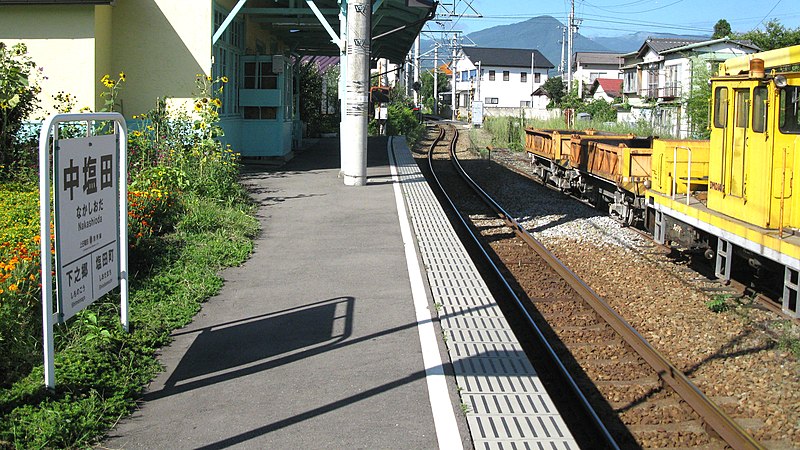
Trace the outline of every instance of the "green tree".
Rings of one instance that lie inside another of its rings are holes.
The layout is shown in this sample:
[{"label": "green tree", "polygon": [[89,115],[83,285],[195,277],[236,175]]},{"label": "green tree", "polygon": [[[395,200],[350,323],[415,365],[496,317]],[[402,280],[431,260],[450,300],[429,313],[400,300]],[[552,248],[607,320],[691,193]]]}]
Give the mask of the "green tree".
[{"label": "green tree", "polygon": [[[426,71],[420,74],[421,87],[420,94],[424,107],[429,111],[433,111],[434,102],[435,102],[433,85],[434,87],[434,77],[432,71]],[[438,93],[448,92],[450,89],[449,77],[440,72],[437,77],[437,89]],[[439,109],[441,111],[441,104]]]},{"label": "green tree", "polygon": [[731,27],[728,21],[724,19],[720,19],[714,26],[714,32],[711,39],[718,39],[730,36],[732,35]]},{"label": "green tree", "polygon": [[784,27],[778,19],[771,19],[765,25],[763,30],[758,29],[736,35],[737,39],[750,40],[763,51],[786,47],[796,45],[800,45],[800,27],[793,29]]},{"label": "green tree", "polygon": [[566,93],[565,85],[561,77],[551,77],[546,80],[542,87],[542,88],[547,94],[551,101],[548,107],[558,107],[562,102],[562,100]]},{"label": "green tree", "polygon": [[17,142],[17,134],[22,127],[23,123],[38,107],[38,101],[37,96],[40,91],[38,85],[30,80],[35,71],[35,64],[27,54],[26,45],[19,43],[10,48],[0,41],[0,175],[12,172],[10,166],[20,163],[25,165],[26,161],[19,161],[23,153],[21,143]]},{"label": "green tree", "polygon": [[323,97],[323,79],[319,72],[317,64],[312,61],[307,61],[300,64],[298,70],[299,92],[299,111],[301,120],[307,125],[307,131],[309,135],[316,136],[320,131],[322,123],[321,122]]},{"label": "green tree", "polygon": [[689,91],[684,96],[683,100],[686,106],[686,112],[689,122],[691,137],[699,139],[708,139],[710,135],[708,118],[709,114],[709,101],[711,97],[711,89],[709,81],[716,67],[710,63],[698,57],[690,58],[692,70],[691,85]]}]

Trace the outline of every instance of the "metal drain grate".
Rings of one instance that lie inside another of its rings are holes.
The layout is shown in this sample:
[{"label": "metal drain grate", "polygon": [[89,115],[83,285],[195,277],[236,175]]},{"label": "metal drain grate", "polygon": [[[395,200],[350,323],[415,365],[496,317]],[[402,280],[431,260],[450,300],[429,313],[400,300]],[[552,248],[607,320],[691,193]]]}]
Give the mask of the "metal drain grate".
[{"label": "metal drain grate", "polygon": [[396,163],[413,228],[426,270],[434,301],[440,308],[439,315],[463,404],[467,409],[466,415],[475,448],[488,449],[539,449],[557,450],[578,448],[493,298],[420,171],[405,145],[394,146]]}]

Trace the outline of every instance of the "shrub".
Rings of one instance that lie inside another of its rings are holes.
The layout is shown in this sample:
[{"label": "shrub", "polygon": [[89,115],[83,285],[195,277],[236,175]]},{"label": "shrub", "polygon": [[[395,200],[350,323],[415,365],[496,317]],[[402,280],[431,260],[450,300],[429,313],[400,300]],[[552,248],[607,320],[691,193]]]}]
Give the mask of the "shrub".
[{"label": "shrub", "polygon": [[35,161],[35,157],[17,137],[25,119],[38,108],[38,100],[36,96],[41,92],[39,87],[35,80],[31,82],[31,77],[38,73],[35,69],[35,64],[27,54],[27,47],[23,44],[17,44],[10,48],[0,41],[0,178],[9,178],[22,167],[29,167]]},{"label": "shrub", "polygon": [[40,308],[39,239],[38,190],[33,186],[7,186],[0,189],[0,262],[0,356],[0,386],[4,386],[23,375],[27,374],[33,366],[40,361],[41,355],[37,351],[41,334],[40,319]]},{"label": "shrub", "polygon": [[133,172],[144,170],[157,165],[174,165],[175,155],[190,150],[196,138],[192,122],[187,114],[183,110],[174,111],[169,109],[166,98],[159,98],[156,102],[155,108],[145,113],[132,116],[137,121],[131,130],[128,144],[129,156],[129,166]]},{"label": "shrub", "polygon": [[[140,122],[129,138],[129,204],[131,333],[123,332],[119,322],[119,292],[111,292],[55,330],[58,390],[51,394],[43,388],[41,309],[40,300],[38,191],[35,184],[0,184],[0,386],[0,448],[84,448],[133,408],[139,392],[160,368],[155,358],[155,348],[170,341],[170,331],[189,322],[203,300],[218,291],[223,282],[216,274],[221,267],[241,263],[252,250],[252,238],[258,230],[258,222],[247,213],[251,210],[242,187],[238,183],[238,155],[218,141],[221,131],[218,125],[220,100],[216,97],[226,79],[197,78],[201,91],[196,100],[195,116],[167,110],[165,99],[158,101],[154,110],[136,118]],[[116,94],[125,78],[121,72],[118,80],[102,77],[107,111],[116,108]],[[71,111],[75,98],[61,92],[55,100]],[[96,134],[110,131],[109,125],[94,130]],[[15,165],[19,162],[18,154],[11,156]],[[74,134],[84,135],[78,125]],[[6,147],[1,147],[3,157],[7,157]]]},{"label": "shrub", "polygon": [[424,127],[420,122],[414,111],[410,107],[404,106],[402,103],[394,102],[389,104],[388,108],[387,129],[387,134],[392,135],[400,135],[405,136],[410,144],[417,141],[422,134]]},{"label": "shrub", "polygon": [[491,145],[498,147],[505,147],[517,151],[522,150],[524,146],[525,133],[524,128],[524,116],[520,117],[487,117],[484,122],[484,126],[492,136]]}]

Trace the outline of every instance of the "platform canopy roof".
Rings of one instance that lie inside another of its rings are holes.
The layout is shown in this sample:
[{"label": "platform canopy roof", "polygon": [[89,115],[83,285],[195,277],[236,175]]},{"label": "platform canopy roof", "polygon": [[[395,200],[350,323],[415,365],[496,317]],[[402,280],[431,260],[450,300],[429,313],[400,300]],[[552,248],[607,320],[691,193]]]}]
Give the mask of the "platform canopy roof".
[{"label": "platform canopy roof", "polygon": [[[339,55],[339,49],[314,11],[314,6],[328,23],[330,29],[338,36],[340,28],[339,18],[340,8],[340,0],[247,0],[239,12],[290,45],[293,51],[301,55],[319,55],[328,56]],[[414,41],[427,20],[433,17],[437,4],[432,0],[361,0],[372,6],[372,59],[384,58],[397,62],[403,61]]]}]

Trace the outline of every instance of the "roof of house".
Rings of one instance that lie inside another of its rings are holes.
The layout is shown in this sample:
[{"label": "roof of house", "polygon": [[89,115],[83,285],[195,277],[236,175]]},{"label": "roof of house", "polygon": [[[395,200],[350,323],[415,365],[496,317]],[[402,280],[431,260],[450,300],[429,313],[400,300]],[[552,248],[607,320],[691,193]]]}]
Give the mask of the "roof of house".
[{"label": "roof of house", "polygon": [[544,55],[537,50],[533,49],[485,48],[487,47],[463,47],[463,51],[473,63],[481,62],[482,66],[517,67],[525,67],[529,68],[533,65],[536,68],[552,69],[554,66]]},{"label": "roof of house", "polygon": [[697,42],[678,47],[672,48],[664,52],[665,53],[692,50],[699,47],[707,46],[719,43],[730,43],[742,47],[746,47],[758,51],[762,50],[750,40],[738,40],[727,38],[717,39]]},{"label": "roof of house", "polygon": [[620,96],[621,94],[623,84],[623,80],[619,79],[603,78],[596,78],[589,92],[593,95],[599,87],[602,87],[604,93],[610,97],[614,98]]},{"label": "roof of house", "polygon": [[700,39],[687,39],[665,38],[649,38],[641,45],[639,52],[640,53],[648,47],[659,54],[665,51],[675,48],[697,43],[704,42]]},{"label": "roof of house", "polygon": [[577,64],[604,64],[608,65],[620,63],[620,58],[624,55],[621,53],[599,52],[575,52],[575,60]]},{"label": "roof of house", "polygon": [[641,58],[646,54],[648,48],[659,54],[662,54],[675,52],[692,50],[696,48],[725,42],[740,46],[747,47],[756,50],[761,50],[750,41],[746,40],[736,40],[728,38],[724,38],[709,40],[687,39],[663,38],[648,38],[634,55]]},{"label": "roof of house", "polygon": [[534,96],[544,96],[549,98],[547,91],[546,91],[540,86],[531,94]]}]

